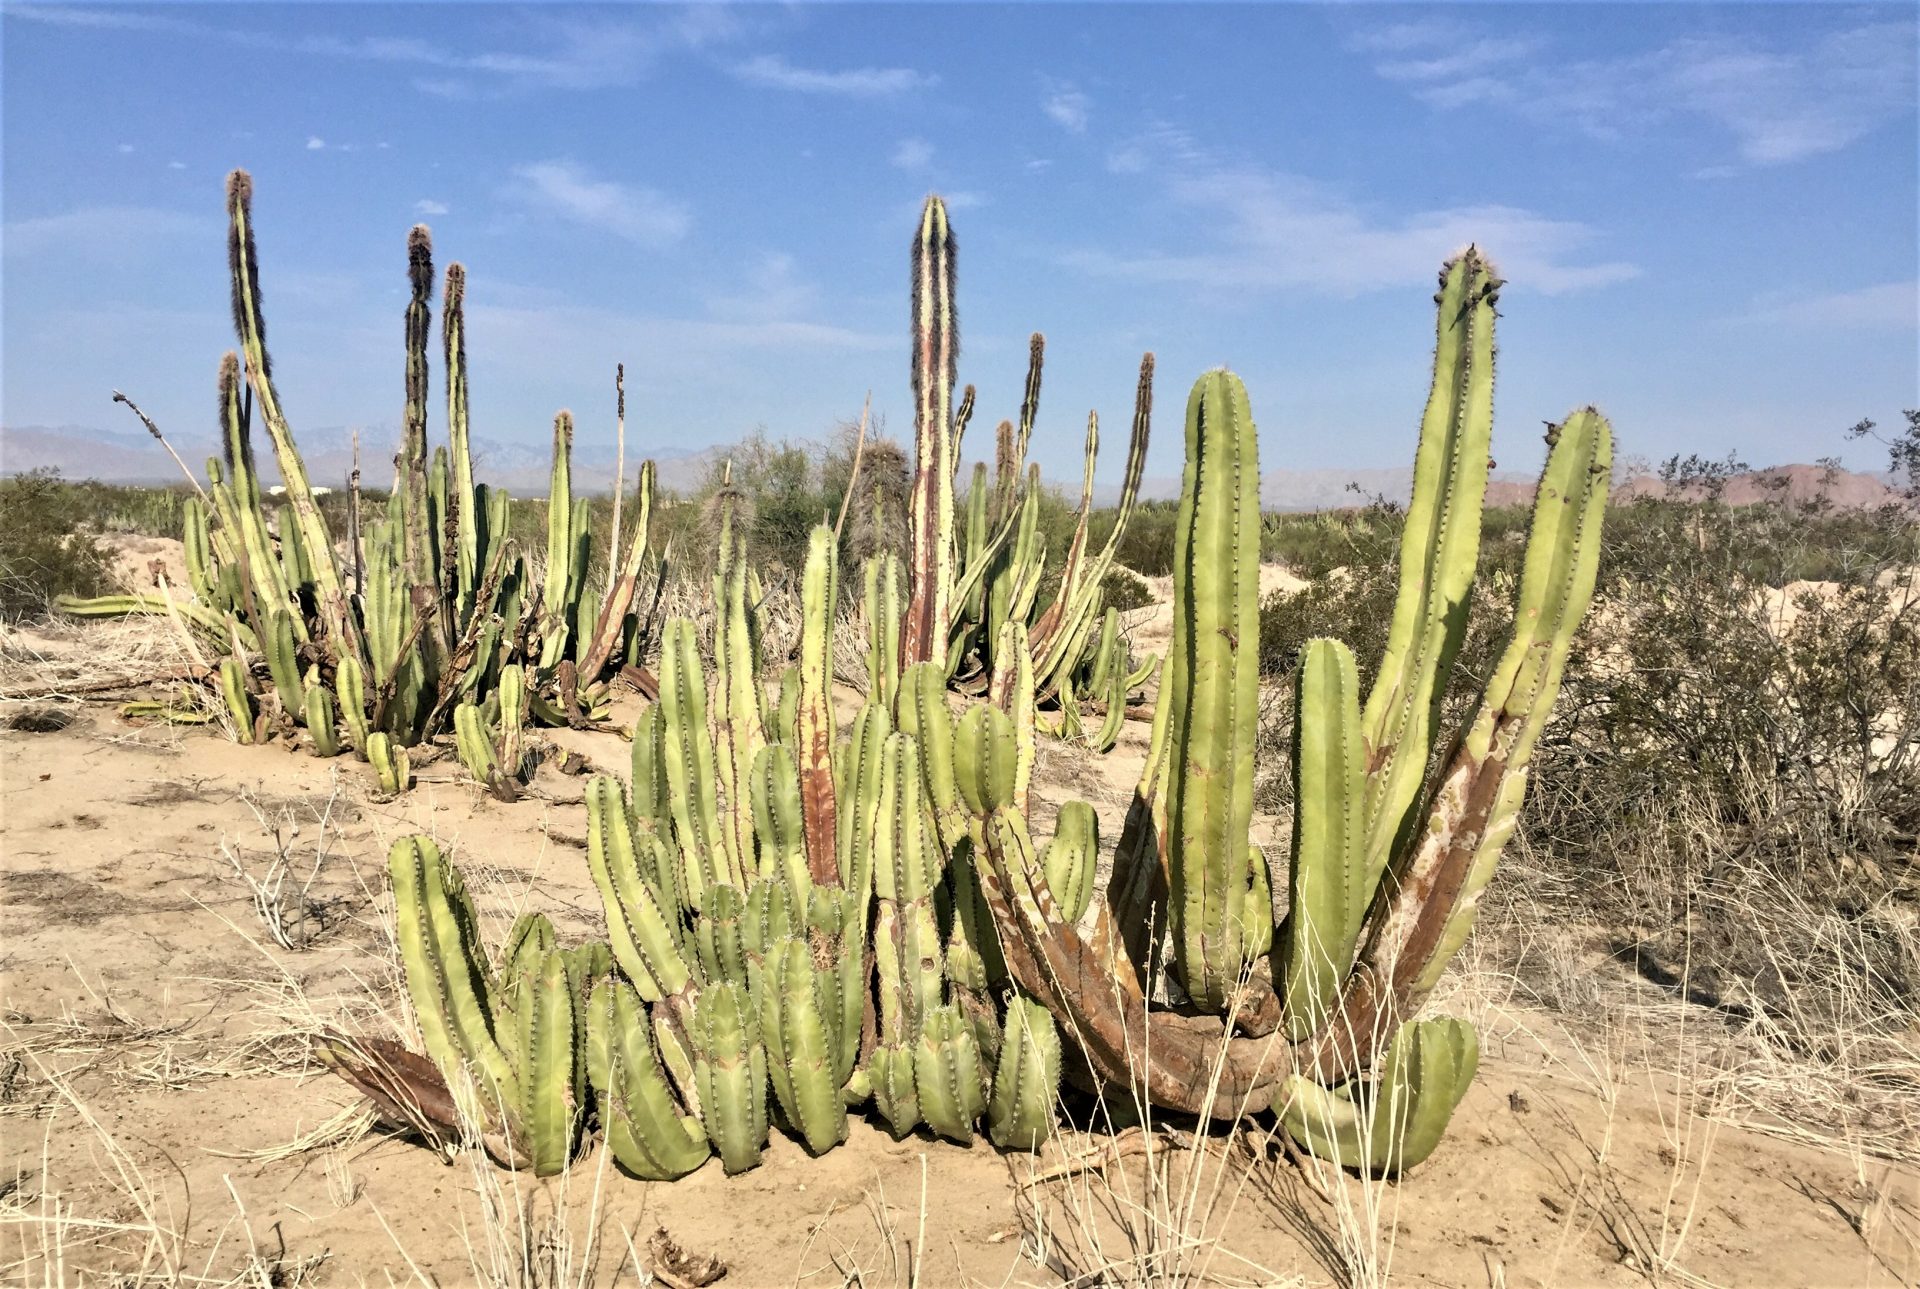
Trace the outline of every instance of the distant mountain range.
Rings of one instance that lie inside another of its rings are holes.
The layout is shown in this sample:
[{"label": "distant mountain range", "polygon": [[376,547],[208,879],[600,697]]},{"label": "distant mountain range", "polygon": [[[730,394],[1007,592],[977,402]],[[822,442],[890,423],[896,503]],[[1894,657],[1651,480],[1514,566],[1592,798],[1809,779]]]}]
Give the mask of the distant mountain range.
[{"label": "distant mountain range", "polygon": [[[164,484],[178,481],[178,472],[159,445],[146,434],[105,431],[84,426],[0,428],[0,475],[52,466],[68,478],[124,484]],[[1261,476],[1262,507],[1276,511],[1308,511],[1362,506],[1376,496],[1404,504],[1411,492],[1410,468],[1271,470]],[[1825,496],[1839,508],[1868,508],[1899,499],[1886,477],[1794,463],[1741,473],[1728,479],[1723,496],[1733,504],[1747,504],[1783,493],[1791,501]],[[474,439],[476,472],[487,481],[522,496],[543,496],[548,488],[549,445]],[[352,432],[343,428],[302,429],[299,438],[310,476],[316,485],[344,486],[353,459]],[[685,493],[701,488],[725,447],[663,452],[647,444],[663,490]],[[379,426],[362,432],[361,461],[364,481],[375,488],[390,485],[394,429]],[[606,445],[581,443],[574,452],[576,491],[603,491],[613,475],[614,455]],[[1490,479],[1487,500],[1492,505],[1527,505],[1535,491],[1532,476],[1497,471]],[[210,437],[175,440],[174,447],[197,473],[220,448]],[[1664,491],[1658,477],[1640,476],[1615,482],[1616,502]],[[1142,481],[1142,497],[1149,500],[1176,500],[1181,486],[1177,476],[1151,476]],[[270,450],[257,443],[263,476],[268,483],[279,481]],[[1113,504],[1118,489],[1111,485],[1096,489],[1096,504]],[[627,463],[630,478],[642,454],[637,447]]]},{"label": "distant mountain range", "polygon": [[[119,484],[168,484],[180,481],[180,474],[159,444],[145,433],[103,431],[85,427],[24,426],[0,428],[0,475],[51,466],[67,477]],[[523,496],[544,496],[549,486],[550,446],[475,438],[472,443],[476,472],[484,481]],[[316,486],[344,487],[353,463],[353,431],[335,427],[299,430],[299,444],[311,482]],[[626,468],[631,479],[643,454],[654,458],[661,488],[688,492],[704,484],[712,463],[724,453],[718,448],[663,452],[651,444],[644,453],[631,446]],[[363,484],[380,489],[391,485],[393,472],[392,457],[398,432],[385,426],[362,431],[360,451]],[[600,444],[576,443],[573,458],[577,491],[594,492],[610,487],[615,461],[613,450]],[[176,451],[202,477],[206,460],[222,453],[215,439],[168,436]],[[264,434],[256,428],[255,447],[263,480],[271,485],[280,479]]]}]

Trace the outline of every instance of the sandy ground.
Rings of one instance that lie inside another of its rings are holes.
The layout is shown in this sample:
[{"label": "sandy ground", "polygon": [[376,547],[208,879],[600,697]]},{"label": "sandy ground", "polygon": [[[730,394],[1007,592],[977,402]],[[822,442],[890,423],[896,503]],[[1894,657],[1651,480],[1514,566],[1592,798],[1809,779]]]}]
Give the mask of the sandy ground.
[{"label": "sandy ground", "polygon": [[[591,1148],[564,1179],[535,1184],[465,1156],[449,1164],[415,1141],[380,1131],[342,1136],[356,1099],[308,1058],[308,1036],[323,1025],[379,1035],[404,1032],[382,865],[394,837],[425,830],[453,852],[500,936],[519,907],[549,911],[567,938],[596,934],[601,915],[586,867],[581,780],[544,771],[531,798],[506,805],[478,795],[450,756],[418,764],[418,784],[400,800],[380,800],[364,765],[228,743],[213,730],[130,725],[111,702],[61,700],[61,680],[115,665],[166,661],[147,626],[16,632],[0,640],[0,720],[50,710],[75,718],[62,729],[0,731],[0,1280],[91,1284],[108,1267],[170,1283],[639,1283],[654,1231],[728,1264],[727,1285],[970,1284],[1132,1283],[1527,1285],[1571,1284],[1898,1285],[1920,1276],[1920,1177],[1882,1156],[1916,1151],[1833,1148],[1722,1121],[1692,1085],[1625,1058],[1620,1035],[1502,1001],[1513,991],[1475,976],[1471,952],[1449,993],[1486,1035],[1483,1069],[1437,1156],[1401,1183],[1366,1182],[1284,1157],[1260,1129],[1193,1138],[1190,1124],[1156,1124],[1151,1151],[1085,1160],[1107,1139],[1065,1134],[1039,1158],[888,1135],[858,1119],[848,1144],[816,1160],[778,1133],[762,1168],[728,1179],[714,1162],[675,1185],[633,1182]],[[1129,722],[1121,748],[1100,762],[1052,744],[1042,752],[1038,796],[1090,798],[1112,829],[1142,760],[1147,727]],[[568,735],[569,747],[624,775],[628,748],[616,735]],[[275,943],[258,906],[280,909],[289,948]]]}]

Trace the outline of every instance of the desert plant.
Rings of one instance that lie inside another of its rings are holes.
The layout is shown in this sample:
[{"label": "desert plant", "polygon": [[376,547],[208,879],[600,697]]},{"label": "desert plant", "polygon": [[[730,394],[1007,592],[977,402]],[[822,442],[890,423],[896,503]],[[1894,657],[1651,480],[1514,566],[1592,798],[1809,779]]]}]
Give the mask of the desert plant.
[{"label": "desert plant", "polygon": [[[508,667],[525,667],[528,712],[544,724],[588,723],[602,716],[610,674],[636,657],[635,593],[648,555],[654,471],[643,465],[630,546],[610,555],[604,594],[591,593],[588,576],[592,545],[590,508],[571,496],[572,417],[557,415],[544,561],[528,560],[510,534],[509,498],[472,477],[464,325],[465,271],[456,263],[447,271],[442,322],[449,446],[429,450],[427,434],[432,246],[426,227],[414,227],[407,242],[409,295],[405,316],[406,403],[394,490],[383,507],[364,506],[357,485],[350,496],[346,559],[315,496],[272,379],[261,303],[250,177],[236,170],[228,181],[229,261],[239,351],[223,358],[218,379],[223,458],[208,462],[210,506],[188,497],[180,504],[193,601],[170,606],[161,596],[61,597],[58,607],[81,617],[173,611],[218,643],[265,655],[276,699],[270,727],[290,735],[313,715],[338,710],[356,753],[369,758],[373,732],[385,737],[383,756],[453,729],[459,705],[491,705]],[[251,433],[256,414],[266,430],[288,499],[274,516],[264,506]],[[331,746],[332,730],[309,731],[317,751]]]},{"label": "desert plant", "polygon": [[[1060,712],[1048,730],[1067,737],[1081,734],[1079,694],[1099,675],[1098,695],[1115,727],[1129,691],[1150,676],[1154,661],[1135,667],[1118,635],[1102,631],[1104,581],[1138,498],[1150,430],[1154,355],[1142,357],[1124,480],[1108,536],[1097,551],[1088,553],[1093,485],[1099,442],[1098,416],[1088,414],[1081,495],[1059,582],[1047,603],[1040,602],[1046,553],[1038,523],[1042,495],[1038,468],[1025,462],[1039,407],[1044,363],[1045,337],[1034,333],[1018,423],[1003,420],[996,429],[995,468],[976,467],[962,524],[953,484],[960,444],[975,407],[975,387],[967,386],[956,410],[954,396],[959,348],[954,239],[945,204],[935,195],[926,201],[912,253],[912,341],[916,428],[910,519],[909,604],[901,644],[901,665],[937,661],[963,692],[981,693],[999,663],[994,654],[1008,621],[1022,623],[1034,652],[1039,700]],[[1111,738],[1093,739],[1100,751],[1111,746]]]},{"label": "desert plant", "polygon": [[[991,799],[982,878],[1012,978],[1044,1002],[1076,1038],[1094,1071],[1156,1104],[1193,1113],[1235,1115],[1270,1104],[1337,1110],[1327,1096],[1354,1098],[1354,1108],[1302,1143],[1352,1162],[1411,1167],[1432,1147],[1473,1066],[1464,1039],[1403,1029],[1471,928],[1477,901],[1517,816],[1531,755],[1592,587],[1611,456],[1611,430],[1596,412],[1581,409],[1552,431],[1510,638],[1476,712],[1433,780],[1427,779],[1436,703],[1460,640],[1475,560],[1491,423],[1492,323],[1499,278],[1471,248],[1443,270],[1435,371],[1401,557],[1401,585],[1384,659],[1363,709],[1350,653],[1333,641],[1310,648],[1299,682],[1296,826],[1287,918],[1273,927],[1265,859],[1248,841],[1257,700],[1257,448],[1244,389],[1225,372],[1201,378],[1188,405],[1188,454],[1175,557],[1175,637],[1149,761],[1090,935],[1065,919],[1035,868],[1023,811],[1006,791]],[[1146,989],[1161,964],[1160,929],[1168,934],[1172,974],[1193,1003],[1219,1018],[1209,1033],[1149,1008]],[[1347,1150],[1384,1096],[1402,1132],[1357,1154]],[[1017,739],[1003,728],[989,742],[988,762],[1017,763]],[[1275,1060],[1270,1036],[1283,1027],[1290,1054]],[[1385,1045],[1384,1083],[1363,1081]],[[981,782],[1011,783],[1004,768]]]},{"label": "desert plant", "polygon": [[98,594],[107,584],[108,563],[94,533],[83,525],[83,507],[72,488],[63,484],[57,470],[39,468],[0,480],[0,619],[15,619],[44,612],[59,596]]}]

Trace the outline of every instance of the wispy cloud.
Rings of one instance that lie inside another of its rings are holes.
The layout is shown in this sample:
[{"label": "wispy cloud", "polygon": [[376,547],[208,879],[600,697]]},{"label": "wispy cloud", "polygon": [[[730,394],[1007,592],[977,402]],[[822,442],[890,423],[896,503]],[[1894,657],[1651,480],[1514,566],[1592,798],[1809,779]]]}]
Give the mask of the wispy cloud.
[{"label": "wispy cloud", "polygon": [[215,234],[224,221],[204,215],[140,206],[114,205],[84,207],[65,213],[10,221],[4,225],[4,248],[6,255],[65,255],[136,258],[151,254],[153,244],[162,240]]},{"label": "wispy cloud", "polygon": [[1381,56],[1374,69],[1440,111],[1482,106],[1503,109],[1544,124],[1568,124],[1596,139],[1617,140],[1680,118],[1706,122],[1730,136],[1739,159],[1751,166],[1783,164],[1837,151],[1915,109],[1915,85],[1911,53],[1917,32],[1912,21],[1876,22],[1833,31],[1815,39],[1768,43],[1750,35],[1692,35],[1640,54],[1604,59],[1557,57],[1544,41],[1526,36],[1476,37],[1456,22],[1438,21],[1384,26],[1355,36],[1350,47]]},{"label": "wispy cloud", "polygon": [[908,68],[883,68],[875,67],[830,71],[796,66],[780,55],[766,54],[738,63],[731,69],[736,78],[750,85],[796,92],[860,98],[889,97],[938,84],[938,77]]},{"label": "wispy cloud", "polygon": [[1065,130],[1077,134],[1084,133],[1088,128],[1091,105],[1090,97],[1069,82],[1048,82],[1046,93],[1041,105],[1046,116]]},{"label": "wispy cloud", "polygon": [[516,167],[509,197],[553,213],[578,224],[606,231],[642,246],[657,248],[679,242],[691,228],[691,214],[684,205],[649,187],[596,178],[574,161],[551,160]]},{"label": "wispy cloud", "polygon": [[706,48],[739,37],[749,29],[735,9],[727,6],[702,4],[675,10],[659,9],[640,17],[543,12],[525,19],[525,41],[508,48],[470,50],[413,38],[280,34],[151,11],[88,9],[46,5],[9,5],[7,16],[45,24],[105,30],[173,33],[240,46],[431,70],[412,82],[420,92],[458,98],[482,93],[542,88],[586,90],[628,84],[644,76],[663,56]]},{"label": "wispy cloud", "polygon": [[320,151],[325,150],[326,146],[325,140],[318,136],[309,136],[306,141],[305,148],[308,151]]},{"label": "wispy cloud", "polygon": [[1796,295],[1768,295],[1755,302],[1755,308],[1742,316],[1740,320],[1828,329],[1869,329],[1892,328],[1912,330],[1920,327],[1920,281],[1895,281],[1842,291]]},{"label": "wispy cloud", "polygon": [[449,214],[449,206],[442,201],[422,198],[414,203],[414,211],[419,215],[431,217]]},{"label": "wispy cloud", "polygon": [[1639,268],[1624,261],[1586,261],[1579,253],[1599,235],[1584,223],[1550,218],[1521,208],[1495,204],[1429,209],[1393,216],[1374,211],[1326,184],[1212,151],[1179,128],[1164,123],[1115,150],[1107,164],[1117,175],[1149,174],[1167,202],[1203,211],[1203,235],[1177,252],[1082,250],[1070,253],[1067,262],[1090,273],[1194,286],[1306,290],[1321,294],[1348,295],[1424,282],[1447,254],[1472,241],[1488,249],[1518,286],[1553,294],[1598,287],[1637,277]]},{"label": "wispy cloud", "polygon": [[925,140],[918,138],[908,138],[900,141],[893,151],[890,160],[892,165],[900,169],[912,171],[925,169],[931,164],[934,153],[933,145]]}]

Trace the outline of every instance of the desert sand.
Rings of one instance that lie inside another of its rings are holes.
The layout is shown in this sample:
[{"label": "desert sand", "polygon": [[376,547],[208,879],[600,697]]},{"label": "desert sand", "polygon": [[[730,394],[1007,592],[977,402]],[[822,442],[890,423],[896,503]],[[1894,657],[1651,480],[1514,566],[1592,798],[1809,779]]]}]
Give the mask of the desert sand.
[{"label": "desert sand", "polygon": [[[1487,1050],[1479,1076],[1436,1157],[1402,1181],[1365,1180],[1290,1157],[1260,1122],[1235,1131],[1160,1120],[1113,1136],[1065,1131],[1037,1157],[888,1134],[857,1117],[848,1143],[816,1160],[778,1130],[763,1167],[729,1179],[714,1161],[681,1183],[648,1185],[623,1176],[591,1145],[563,1179],[518,1179],[471,1153],[447,1161],[415,1140],[367,1123],[356,1096],[310,1058],[310,1036],[323,1028],[407,1038],[415,1044],[390,939],[384,856],[396,836],[430,832],[469,876],[496,942],[520,908],[546,910],[567,938],[598,935],[602,919],[583,851],[583,779],[543,768],[528,798],[507,805],[480,794],[451,755],[417,755],[414,789],[383,800],[360,762],[229,743],[216,728],[132,723],[118,713],[127,693],[75,695],[79,678],[152,672],[179,662],[160,623],[12,630],[1,640],[0,767],[0,1276],[12,1283],[515,1284],[695,1283],[649,1244],[660,1230],[685,1253],[724,1262],[726,1285],[1042,1284],[1895,1285],[1920,1277],[1920,1146],[1769,1120],[1703,1057],[1725,1020],[1637,977],[1598,948],[1560,943],[1547,960],[1619,1002],[1589,1018],[1532,1007],[1512,976],[1469,948],[1437,1001],[1479,1024]],[[1121,747],[1105,759],[1044,742],[1035,795],[1086,797],[1115,829],[1145,752],[1146,724],[1129,721]],[[559,736],[595,768],[626,775],[628,747],[614,732]]]}]

